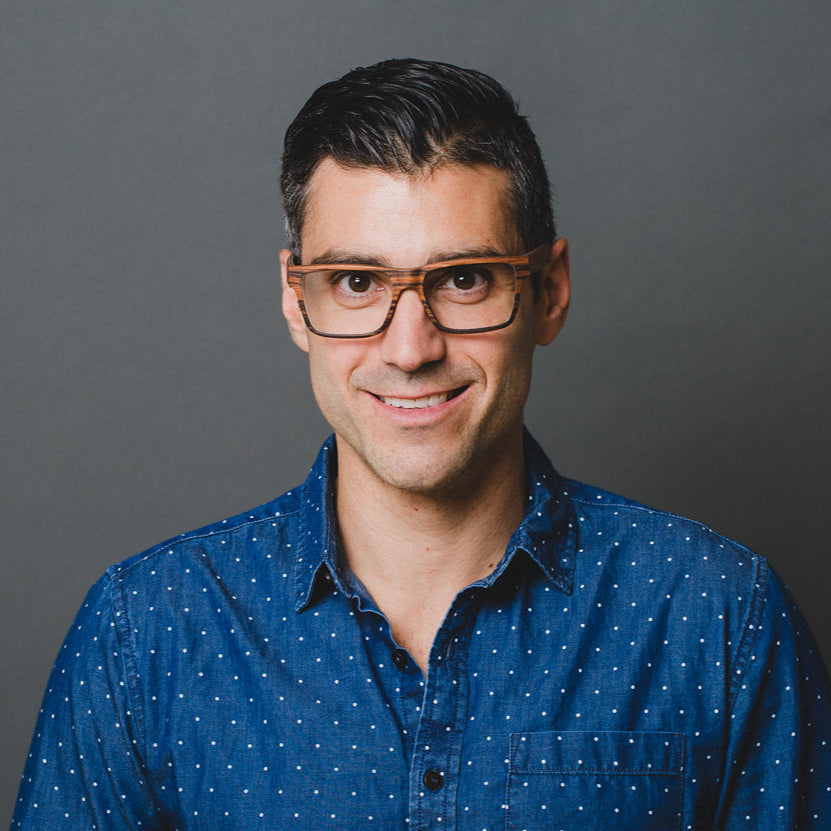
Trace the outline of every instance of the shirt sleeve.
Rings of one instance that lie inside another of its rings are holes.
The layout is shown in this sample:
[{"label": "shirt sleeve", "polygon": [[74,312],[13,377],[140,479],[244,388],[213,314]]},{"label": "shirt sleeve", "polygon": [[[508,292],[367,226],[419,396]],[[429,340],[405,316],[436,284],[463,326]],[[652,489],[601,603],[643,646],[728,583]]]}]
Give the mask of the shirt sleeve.
[{"label": "shirt sleeve", "polygon": [[47,686],[23,775],[11,829],[90,831],[94,829],[152,829],[159,825],[140,752],[139,719],[131,703],[138,698],[129,685],[129,652],[121,639],[129,634],[127,620],[113,608],[112,582],[105,576],[92,587],[61,648]]},{"label": "shirt sleeve", "polygon": [[776,574],[769,570],[760,583],[763,600],[759,621],[743,667],[731,712],[730,736],[721,793],[714,826],[717,831],[817,830],[831,828],[831,701],[828,678],[820,654],[805,620]]}]

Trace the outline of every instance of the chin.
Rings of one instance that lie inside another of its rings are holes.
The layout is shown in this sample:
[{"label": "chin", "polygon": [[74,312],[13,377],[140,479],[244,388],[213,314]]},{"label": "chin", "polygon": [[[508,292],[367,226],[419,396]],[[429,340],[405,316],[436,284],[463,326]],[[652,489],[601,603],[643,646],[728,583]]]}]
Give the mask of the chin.
[{"label": "chin", "polygon": [[477,472],[474,459],[466,452],[467,448],[457,446],[451,454],[442,449],[420,448],[411,448],[392,454],[371,451],[363,456],[364,462],[378,479],[387,485],[401,491],[423,496],[436,495],[455,490],[458,494],[459,486]]}]

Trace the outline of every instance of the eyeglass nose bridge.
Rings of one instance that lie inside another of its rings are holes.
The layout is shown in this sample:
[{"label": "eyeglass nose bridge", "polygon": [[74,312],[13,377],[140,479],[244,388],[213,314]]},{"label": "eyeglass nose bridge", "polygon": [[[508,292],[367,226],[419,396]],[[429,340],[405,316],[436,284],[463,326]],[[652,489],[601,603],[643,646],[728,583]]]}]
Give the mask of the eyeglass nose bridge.
[{"label": "eyeglass nose bridge", "polygon": [[430,269],[421,268],[406,271],[396,270],[394,276],[390,281],[390,285],[392,292],[389,308],[384,321],[377,331],[379,333],[387,329],[391,323],[401,296],[406,290],[412,290],[416,292],[425,315],[437,329],[444,332],[444,328],[440,323],[429,303],[424,288],[424,280]]}]

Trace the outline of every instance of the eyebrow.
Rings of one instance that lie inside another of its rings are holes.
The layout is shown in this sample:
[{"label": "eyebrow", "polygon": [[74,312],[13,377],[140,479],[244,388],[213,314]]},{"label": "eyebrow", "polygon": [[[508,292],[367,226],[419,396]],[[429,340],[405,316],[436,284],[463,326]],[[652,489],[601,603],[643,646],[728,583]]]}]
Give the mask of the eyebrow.
[{"label": "eyebrow", "polygon": [[[375,266],[379,268],[391,268],[388,262],[379,257],[367,254],[358,254],[341,249],[334,248],[326,250],[312,260],[308,265],[364,265]],[[424,265],[429,265],[439,262],[487,257],[498,257],[511,256],[490,246],[482,245],[469,247],[462,249],[453,249],[436,252]]]}]

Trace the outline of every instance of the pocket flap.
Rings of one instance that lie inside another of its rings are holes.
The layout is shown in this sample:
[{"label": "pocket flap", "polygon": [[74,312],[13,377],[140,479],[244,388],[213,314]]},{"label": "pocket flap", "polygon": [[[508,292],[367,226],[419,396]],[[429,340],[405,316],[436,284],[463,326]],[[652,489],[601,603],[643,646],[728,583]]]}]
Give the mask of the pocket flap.
[{"label": "pocket flap", "polygon": [[680,775],[683,770],[685,734],[662,732],[589,731],[547,731],[532,733],[512,733],[510,739],[510,764],[512,771],[519,773],[552,773],[663,774]]}]

